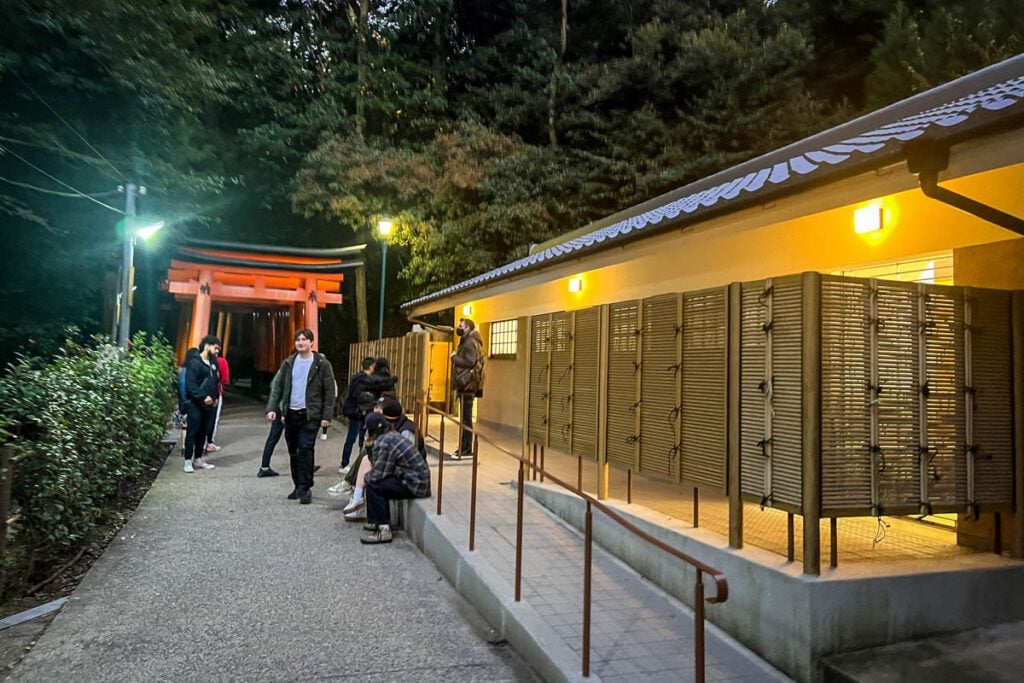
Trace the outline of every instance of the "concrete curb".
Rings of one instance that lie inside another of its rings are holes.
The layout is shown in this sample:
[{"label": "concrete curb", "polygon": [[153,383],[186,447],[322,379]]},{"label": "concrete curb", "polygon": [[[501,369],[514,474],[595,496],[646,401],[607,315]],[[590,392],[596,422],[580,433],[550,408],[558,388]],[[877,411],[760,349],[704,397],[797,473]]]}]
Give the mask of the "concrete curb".
[{"label": "concrete curb", "polygon": [[580,656],[564,644],[561,638],[527,602],[514,602],[514,589],[510,582],[465,547],[465,530],[455,528],[445,516],[437,516],[432,510],[433,500],[410,500],[405,515],[406,531],[425,555],[430,558],[454,587],[512,646],[543,680],[551,682],[580,683],[584,681],[600,683],[601,678],[593,673],[587,678],[582,678]]}]

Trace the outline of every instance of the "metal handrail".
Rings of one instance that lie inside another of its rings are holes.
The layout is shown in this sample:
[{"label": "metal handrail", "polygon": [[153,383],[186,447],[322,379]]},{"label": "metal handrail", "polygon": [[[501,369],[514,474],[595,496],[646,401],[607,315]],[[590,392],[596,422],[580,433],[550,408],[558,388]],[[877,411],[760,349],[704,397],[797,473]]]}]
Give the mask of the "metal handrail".
[{"label": "metal handrail", "polygon": [[[516,557],[515,568],[515,602],[521,602],[523,509],[523,499],[525,468],[530,467],[541,474],[541,482],[545,476],[558,485],[583,499],[586,503],[584,542],[585,546],[582,667],[582,675],[588,678],[590,665],[590,616],[592,548],[592,508],[596,507],[607,516],[638,537],[693,567],[696,573],[694,590],[695,634],[695,681],[702,683],[705,679],[704,624],[704,603],[722,603],[728,599],[728,581],[721,571],[668,545],[639,528],[586,492],[563,481],[543,469],[543,459],[540,467],[522,456],[506,449],[491,439],[472,429],[473,437],[472,476],[470,510],[469,551],[475,551],[475,524],[477,471],[480,438],[501,453],[518,461]],[[429,437],[429,414],[440,415],[439,454],[437,493],[437,514],[442,515],[445,421],[450,420],[459,425],[459,443],[461,448],[464,425],[457,417],[425,404],[423,434]],[[709,574],[716,585],[716,595],[704,599],[703,573]]]}]

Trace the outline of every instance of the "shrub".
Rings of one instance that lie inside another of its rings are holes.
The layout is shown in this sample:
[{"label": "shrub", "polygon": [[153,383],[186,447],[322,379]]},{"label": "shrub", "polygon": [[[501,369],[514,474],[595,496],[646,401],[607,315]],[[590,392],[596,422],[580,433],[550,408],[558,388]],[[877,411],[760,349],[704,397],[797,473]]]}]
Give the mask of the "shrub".
[{"label": "shrub", "polygon": [[89,347],[68,341],[54,360],[20,357],[0,379],[0,428],[21,457],[14,469],[11,507],[21,513],[8,563],[16,562],[24,576],[38,562],[50,563],[63,557],[86,539],[117,495],[121,482],[143,470],[166,430],[167,419],[174,402],[174,361],[171,347],[159,340],[149,342],[139,334],[127,352],[98,339]]}]

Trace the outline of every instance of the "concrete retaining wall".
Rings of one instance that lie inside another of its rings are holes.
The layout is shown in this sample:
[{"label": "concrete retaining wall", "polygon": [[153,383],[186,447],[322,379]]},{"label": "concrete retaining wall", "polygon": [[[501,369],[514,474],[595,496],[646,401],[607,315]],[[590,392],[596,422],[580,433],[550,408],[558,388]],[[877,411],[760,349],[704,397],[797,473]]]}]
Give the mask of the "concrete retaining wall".
[{"label": "concrete retaining wall", "polygon": [[[820,577],[803,575],[801,565],[759,548],[730,549],[724,536],[694,528],[640,506],[610,503],[606,503],[638,527],[667,544],[723,571],[730,585],[729,601],[706,608],[708,619],[775,666],[800,681],[820,681],[823,674],[820,659],[826,655],[910,639],[1024,619],[1024,563],[985,553],[934,562],[874,563],[844,566],[823,572]],[[594,541],[692,608],[694,571],[629,532],[602,514],[594,511]],[[526,493],[576,528],[582,530],[585,505],[582,499],[550,485],[527,483]],[[706,596],[710,596],[715,586],[706,580]]]}]

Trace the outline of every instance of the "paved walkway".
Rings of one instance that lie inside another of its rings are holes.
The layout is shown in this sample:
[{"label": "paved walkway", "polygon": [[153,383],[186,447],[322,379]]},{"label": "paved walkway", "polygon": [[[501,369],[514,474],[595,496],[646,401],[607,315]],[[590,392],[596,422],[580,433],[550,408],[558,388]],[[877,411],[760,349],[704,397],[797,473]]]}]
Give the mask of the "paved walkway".
[{"label": "paved walkway", "polygon": [[[35,647],[13,671],[13,681],[311,681],[527,681],[533,675],[508,648],[487,644],[487,627],[403,533],[390,546],[362,546],[358,541],[362,526],[342,521],[342,501],[326,496],[326,487],[335,482],[342,438],[338,431],[316,447],[320,464],[312,506],[284,500],[291,488],[288,476],[259,480],[255,476],[267,427],[254,405],[229,404],[220,429],[224,450],[211,458],[218,469],[186,476],[176,449],[134,516],[100,559]],[[287,471],[284,443],[275,457],[276,468]]]},{"label": "paved walkway", "polygon": [[[593,579],[591,672],[607,683],[630,683],[693,680],[693,612],[595,545]],[[528,497],[524,515],[523,601],[533,609],[558,644],[579,656],[582,644],[583,543],[580,535]],[[476,555],[507,581],[505,595],[513,596],[516,525],[516,495],[512,484],[517,476],[518,462],[481,443],[481,458],[478,473]],[[708,622],[706,656],[707,680],[728,683],[789,680]],[[444,468],[443,515],[455,528],[466,532],[456,543],[462,552],[467,552],[471,463],[449,461]],[[496,439],[514,453],[519,445],[484,428],[480,431]],[[680,572],[692,571],[680,562]],[[433,466],[436,496],[437,468]],[[433,425],[430,433],[436,436],[439,430]]]}]

